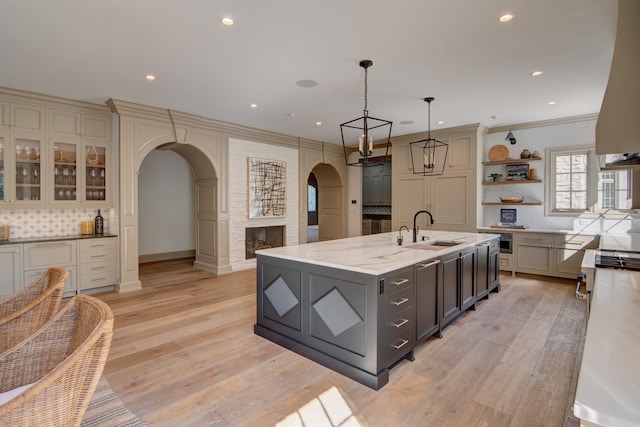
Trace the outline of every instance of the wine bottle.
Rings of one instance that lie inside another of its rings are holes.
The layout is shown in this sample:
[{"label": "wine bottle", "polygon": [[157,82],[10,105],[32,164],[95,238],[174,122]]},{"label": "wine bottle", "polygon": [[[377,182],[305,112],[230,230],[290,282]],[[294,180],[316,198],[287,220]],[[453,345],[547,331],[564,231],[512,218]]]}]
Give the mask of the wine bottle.
[{"label": "wine bottle", "polygon": [[100,209],[98,209],[98,213],[95,219],[94,234],[97,235],[103,235],[104,231],[104,219],[101,215]]}]

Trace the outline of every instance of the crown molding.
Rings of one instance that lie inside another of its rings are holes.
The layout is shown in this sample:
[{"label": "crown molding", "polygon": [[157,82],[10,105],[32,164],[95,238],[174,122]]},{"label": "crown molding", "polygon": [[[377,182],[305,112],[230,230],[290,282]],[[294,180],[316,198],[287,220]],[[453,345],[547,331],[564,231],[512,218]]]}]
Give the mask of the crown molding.
[{"label": "crown molding", "polygon": [[580,122],[595,120],[598,118],[598,113],[591,113],[593,114],[588,114],[555,119],[531,122],[516,124],[508,126],[503,126],[491,128],[488,128],[487,132],[488,134],[518,130],[528,129],[542,127]]}]

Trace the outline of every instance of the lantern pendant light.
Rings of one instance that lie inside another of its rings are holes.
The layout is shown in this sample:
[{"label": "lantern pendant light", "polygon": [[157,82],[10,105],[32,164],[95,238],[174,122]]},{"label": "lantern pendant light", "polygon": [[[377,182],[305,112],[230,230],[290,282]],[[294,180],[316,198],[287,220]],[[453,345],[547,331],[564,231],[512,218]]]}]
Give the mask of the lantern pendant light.
[{"label": "lantern pendant light", "polygon": [[438,175],[442,175],[444,171],[444,167],[448,152],[448,144],[431,137],[430,120],[430,107],[431,103],[435,99],[432,97],[428,97],[423,100],[428,103],[428,132],[427,139],[425,139],[410,143],[410,149],[413,171],[414,174],[418,174],[426,176]]},{"label": "lantern pendant light", "polygon": [[[374,118],[369,116],[367,107],[368,95],[367,69],[373,65],[372,60],[362,60],[359,64],[365,71],[365,83],[363,116],[341,124],[340,126],[346,164],[349,166],[355,166],[366,167],[370,166],[381,165],[388,161],[390,157],[389,153],[391,144],[391,134],[392,122],[386,120]],[[357,152],[359,155],[355,159],[351,154]],[[374,141],[380,141],[380,144],[374,145]],[[374,156],[374,149],[380,152]]]}]

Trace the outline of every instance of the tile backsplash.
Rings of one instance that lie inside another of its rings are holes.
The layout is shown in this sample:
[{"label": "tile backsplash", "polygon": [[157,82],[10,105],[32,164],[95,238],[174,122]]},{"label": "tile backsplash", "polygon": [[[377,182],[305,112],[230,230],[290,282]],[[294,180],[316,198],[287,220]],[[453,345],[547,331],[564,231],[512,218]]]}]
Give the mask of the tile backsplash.
[{"label": "tile backsplash", "polygon": [[[80,221],[94,221],[98,208],[44,208],[0,209],[0,225],[11,225],[10,239],[48,237],[76,235],[80,235]],[[114,208],[100,208],[101,214],[105,220],[105,233],[117,234]]]}]

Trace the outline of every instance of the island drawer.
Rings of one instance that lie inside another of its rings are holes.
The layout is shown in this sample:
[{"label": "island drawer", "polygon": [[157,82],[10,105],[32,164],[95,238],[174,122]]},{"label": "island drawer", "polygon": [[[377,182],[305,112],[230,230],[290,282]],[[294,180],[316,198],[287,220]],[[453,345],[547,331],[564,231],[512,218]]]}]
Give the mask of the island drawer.
[{"label": "island drawer", "polygon": [[390,365],[394,363],[400,358],[409,352],[414,347],[415,325],[413,318],[415,311],[411,308],[405,310],[393,317],[388,317],[386,332],[386,364]]},{"label": "island drawer", "polygon": [[395,318],[398,314],[408,308],[412,307],[414,304],[414,291],[413,286],[409,287],[405,287],[400,291],[386,297],[386,318],[391,319]]},{"label": "island drawer", "polygon": [[392,295],[396,293],[405,291],[413,286],[413,269],[405,269],[391,274],[385,278],[385,289],[384,293],[388,296]]},{"label": "island drawer", "polygon": [[413,315],[413,310],[409,309],[401,312],[392,317],[390,316],[387,317],[387,342],[391,342],[399,337],[403,337],[407,338],[412,336],[413,326],[414,323],[412,319]]}]

